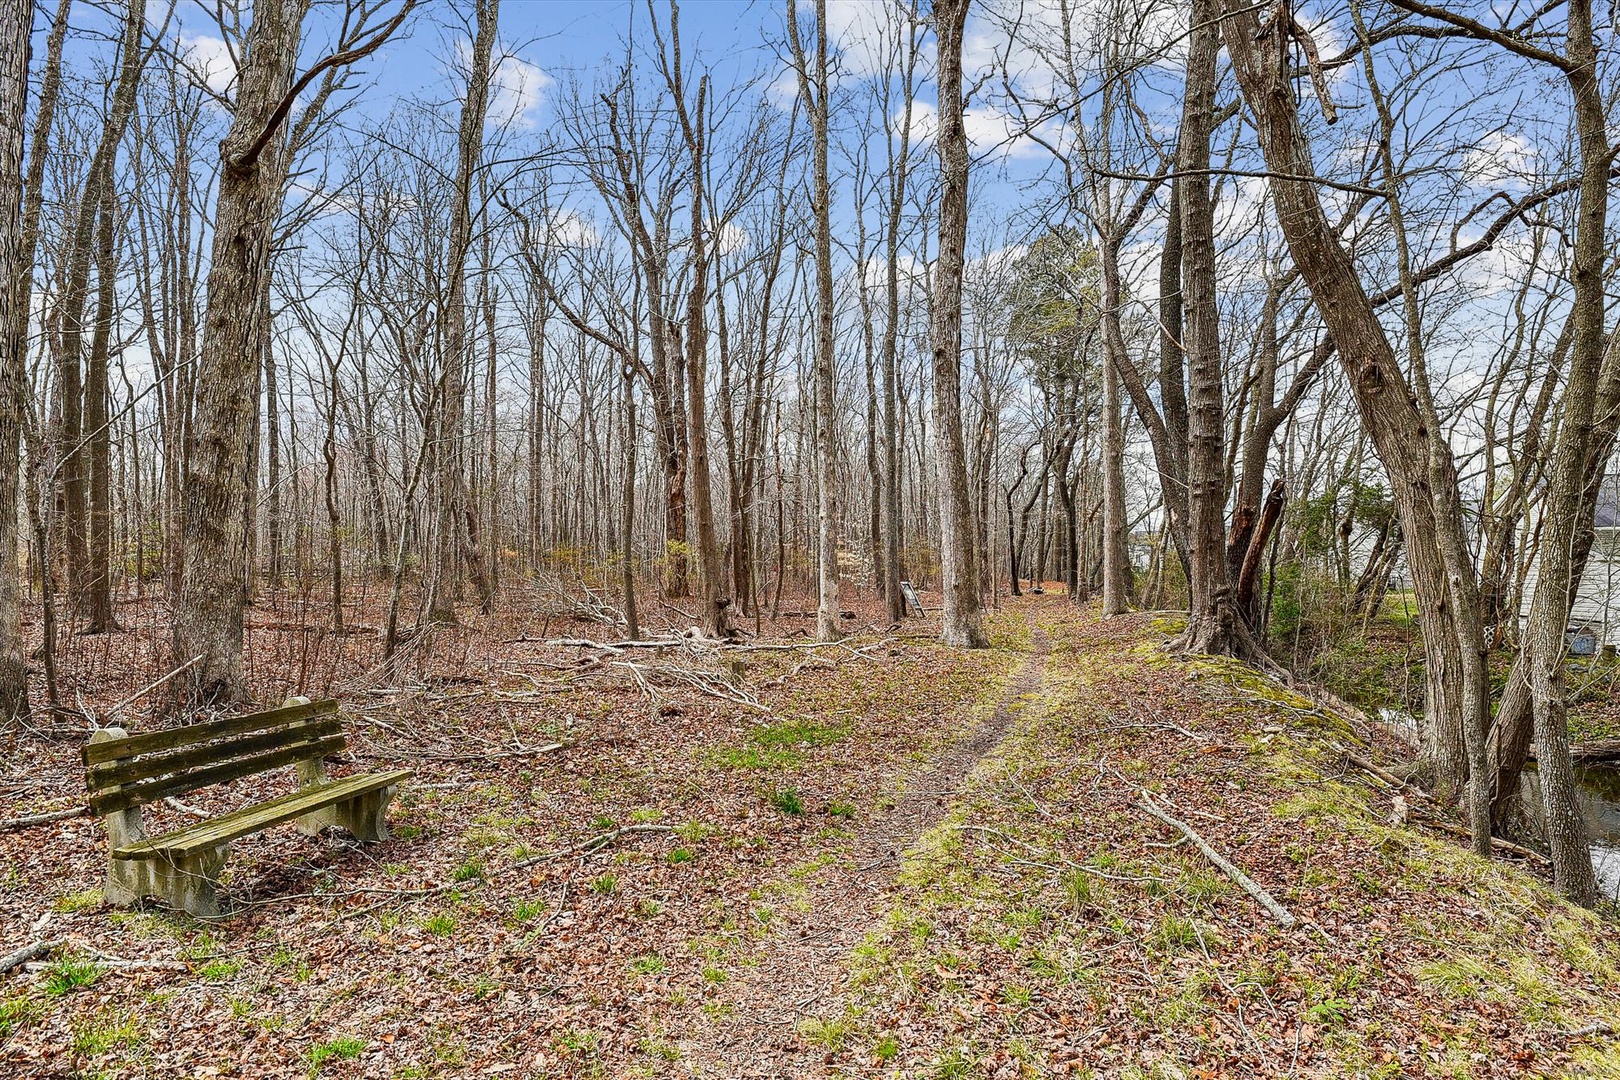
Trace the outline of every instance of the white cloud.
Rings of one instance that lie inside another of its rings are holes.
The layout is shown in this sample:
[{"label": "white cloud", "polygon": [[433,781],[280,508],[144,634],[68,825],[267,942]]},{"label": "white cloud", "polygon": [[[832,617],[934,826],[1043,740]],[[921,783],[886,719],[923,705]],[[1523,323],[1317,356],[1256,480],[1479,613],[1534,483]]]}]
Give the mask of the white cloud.
[{"label": "white cloud", "polygon": [[236,66],[226,42],[217,37],[206,35],[193,35],[182,32],[178,39],[178,51],[182,63],[194,81],[218,95],[225,95],[236,80]]},{"label": "white cloud", "polygon": [[721,228],[713,246],[721,255],[734,255],[749,250],[753,245],[753,239],[746,229],[734,222],[727,221]]},{"label": "white cloud", "polygon": [[[937,130],[937,109],[931,103],[920,101],[913,101],[909,121],[909,138],[912,146],[925,145],[931,142]],[[907,127],[906,118],[903,110],[898,110],[890,120],[889,128],[892,136],[898,137],[902,130]]]},{"label": "white cloud", "polygon": [[[994,155],[1003,158],[1028,158],[1046,154],[1047,150],[1026,132],[1023,121],[1014,115],[991,106],[981,106],[964,109],[963,120],[971,151],[978,155]],[[934,105],[920,101],[914,103],[910,120],[910,138],[913,145],[922,146],[932,143],[938,129],[938,114]],[[1034,129],[1043,140],[1061,147],[1064,142],[1063,129],[1057,121],[1048,120],[1036,125]],[[890,121],[890,131],[897,136],[904,123],[904,114],[897,113]]]},{"label": "white cloud", "polygon": [[892,5],[881,0],[828,0],[826,7],[829,42],[836,47],[844,69],[858,76],[871,77],[885,72],[898,28],[891,12]]},{"label": "white cloud", "polygon": [[489,121],[500,126],[535,127],[536,119],[532,114],[540,103],[543,92],[554,84],[554,80],[538,66],[522,59],[514,54],[505,53],[497,62],[492,82]]},{"label": "white cloud", "polygon": [[1463,177],[1471,186],[1495,188],[1519,188],[1524,186],[1525,177],[1534,172],[1538,156],[1534,147],[1523,137],[1507,131],[1496,131],[1487,135],[1466,153],[1463,160]]},{"label": "white cloud", "polygon": [[790,65],[766,87],[766,97],[771,105],[785,112],[790,111],[799,97],[800,89],[797,73]]},{"label": "white cloud", "polygon": [[[902,295],[911,287],[926,287],[928,266],[913,255],[901,251],[897,258],[897,276]],[[862,268],[865,287],[875,293],[887,289],[887,263],[885,258],[874,256],[868,258]]]},{"label": "white cloud", "polygon": [[594,248],[600,244],[601,237],[593,222],[574,211],[568,210],[550,211],[547,216],[547,237],[550,242],[567,247]]},{"label": "white cloud", "polygon": [[[523,59],[505,46],[497,44],[494,55],[486,124],[497,127],[533,128],[538,122],[533,114],[541,102],[543,93],[554,84],[554,79],[538,66]],[[457,74],[464,80],[470,71],[472,55],[472,42],[464,38],[456,42]]]}]

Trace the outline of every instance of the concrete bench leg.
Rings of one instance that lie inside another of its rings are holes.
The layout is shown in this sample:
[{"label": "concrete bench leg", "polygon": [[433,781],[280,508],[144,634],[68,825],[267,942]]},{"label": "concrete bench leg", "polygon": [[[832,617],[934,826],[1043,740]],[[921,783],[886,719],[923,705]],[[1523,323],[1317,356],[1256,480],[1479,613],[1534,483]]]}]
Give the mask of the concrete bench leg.
[{"label": "concrete bench leg", "polygon": [[162,857],[138,860],[114,858],[110,860],[105,896],[109,903],[125,907],[133,906],[149,896],[161,900],[173,910],[182,911],[195,917],[217,917],[220,912],[217,897],[218,880],[228,853],[228,845],[202,850],[187,857]]},{"label": "concrete bench leg", "polygon": [[307,835],[315,835],[328,826],[339,826],[351,833],[357,840],[371,842],[388,840],[389,836],[386,821],[386,812],[398,792],[397,784],[390,786],[314,811],[298,819],[299,829]]}]

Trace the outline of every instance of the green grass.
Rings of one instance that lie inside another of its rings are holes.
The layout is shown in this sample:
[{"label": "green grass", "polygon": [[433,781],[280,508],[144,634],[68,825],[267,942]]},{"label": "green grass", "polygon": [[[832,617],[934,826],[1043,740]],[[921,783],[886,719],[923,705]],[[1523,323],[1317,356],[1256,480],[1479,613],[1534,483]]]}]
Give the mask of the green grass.
[{"label": "green grass", "polygon": [[666,961],[656,953],[649,953],[637,958],[629,967],[634,974],[642,976],[656,975],[667,971],[668,966]]},{"label": "green grass", "polygon": [[455,919],[453,915],[440,912],[427,917],[421,921],[422,929],[428,933],[438,936],[447,936],[453,932],[455,927]]},{"label": "green grass", "polygon": [[348,1061],[357,1059],[365,1049],[365,1041],[351,1036],[340,1036],[311,1047],[308,1054],[310,1077],[316,1076],[328,1061]]},{"label": "green grass", "polygon": [[604,873],[592,881],[591,886],[593,892],[599,895],[606,896],[613,895],[618,889],[618,878],[613,873]]},{"label": "green grass", "polygon": [[705,761],[726,769],[766,771],[790,768],[802,763],[805,751],[834,744],[849,736],[851,728],[847,725],[825,725],[802,721],[787,721],[758,727],[747,733],[744,746],[719,748],[706,752]]},{"label": "green grass", "polygon": [[43,1004],[27,996],[18,996],[0,1001],[0,1041],[9,1038],[13,1033],[30,1024],[44,1013]]},{"label": "green grass", "polygon": [[117,1049],[126,1051],[142,1042],[142,1032],[138,1021],[133,1013],[117,1013],[105,1011],[72,1025],[72,1050],[76,1055],[87,1058],[94,1058]]},{"label": "green grass", "polygon": [[76,990],[88,987],[95,983],[104,970],[92,960],[70,956],[59,959],[48,969],[41,987],[48,996],[59,997]]},{"label": "green grass", "polygon": [[793,787],[776,788],[768,794],[767,801],[776,809],[786,814],[793,815],[803,815],[804,809],[801,794]]}]

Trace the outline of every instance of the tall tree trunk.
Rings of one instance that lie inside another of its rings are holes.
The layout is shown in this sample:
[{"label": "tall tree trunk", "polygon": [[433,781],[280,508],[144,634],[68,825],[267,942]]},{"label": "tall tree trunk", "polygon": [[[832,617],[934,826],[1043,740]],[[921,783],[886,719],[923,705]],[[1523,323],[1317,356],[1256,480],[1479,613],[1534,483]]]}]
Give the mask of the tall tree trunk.
[{"label": "tall tree trunk", "polygon": [[267,279],[261,301],[260,354],[262,358],[266,436],[265,545],[267,549],[266,581],[273,588],[279,587],[283,576],[282,559],[284,543],[281,461],[281,425],[277,362],[275,358],[269,284]]},{"label": "tall tree trunk", "polygon": [[1597,899],[1597,887],[1569,749],[1564,659],[1571,598],[1578,581],[1572,551],[1583,528],[1590,528],[1591,516],[1582,519],[1604,342],[1604,268],[1611,151],[1606,125],[1605,100],[1597,78],[1598,51],[1593,38],[1591,0],[1572,0],[1567,6],[1567,79],[1571,88],[1582,169],[1573,257],[1571,314],[1573,333],[1543,516],[1538,576],[1526,638],[1543,820],[1557,888],[1566,898],[1589,907]]},{"label": "tall tree trunk", "polygon": [[679,80],[673,87],[692,159],[690,259],[691,263],[685,334],[685,356],[687,435],[692,505],[697,534],[702,595],[703,634],[711,639],[730,636],[729,599],[723,595],[725,571],[714,517],[708,444],[706,375],[707,369],[707,336],[706,314],[710,264],[705,229],[704,187],[707,179],[708,77],[700,78],[695,108],[688,114]]},{"label": "tall tree trunk", "polygon": [[[628,640],[637,640],[640,636],[634,552],[637,440],[635,397],[635,369],[628,359],[621,361],[622,390],[624,395],[624,479],[621,500],[621,520],[620,539],[622,604]],[[636,338],[639,345],[639,332]]]},{"label": "tall tree trunk", "polygon": [[1188,375],[1187,502],[1190,623],[1180,643],[1188,652],[1251,655],[1237,616],[1227,569],[1224,528],[1225,481],[1223,373],[1218,335],[1219,317],[1215,284],[1214,211],[1209,170],[1217,75],[1219,0],[1196,0],[1192,6],[1184,104],[1176,163],[1182,246],[1182,284],[1186,318],[1184,341]]},{"label": "tall tree trunk", "polygon": [[[1104,503],[1102,579],[1102,606],[1104,616],[1123,614],[1128,610],[1133,587],[1128,548],[1128,514],[1125,498],[1124,469],[1125,435],[1122,413],[1119,371],[1116,362],[1105,362],[1103,403],[1105,428],[1103,454]],[[1117,314],[1113,318],[1114,328],[1105,340],[1110,351],[1123,340],[1117,335],[1118,323]],[[1114,299],[1103,301],[1111,312],[1116,312],[1120,301],[1116,290]]]},{"label": "tall tree trunk", "polygon": [[[22,584],[17,555],[19,543],[20,443],[25,411],[27,307],[32,266],[32,243],[26,243],[22,219],[23,156],[32,14],[31,0],[0,0],[0,726],[29,714],[26,664],[21,629]],[[54,100],[55,72],[60,63],[61,35],[53,28],[45,81]],[[39,156],[44,143],[36,136],[34,154]],[[59,27],[65,31],[66,2]]]},{"label": "tall tree trunk", "polygon": [[222,160],[214,218],[215,228],[200,360],[207,377],[200,380],[185,466],[183,579],[176,604],[172,661],[175,668],[201,657],[177,682],[180,695],[192,703],[227,704],[245,697],[242,657],[246,570],[246,507],[260,361],[263,280],[269,272],[271,238],[289,163],[283,140],[275,130],[278,106],[290,91],[308,0],[258,0],[254,7],[231,125],[221,147]]},{"label": "tall tree trunk", "polygon": [[440,308],[441,391],[435,466],[435,525],[424,617],[429,624],[455,625],[458,621],[455,607],[467,569],[472,568],[482,583],[486,577],[471,543],[466,470],[466,402],[470,361],[467,332],[466,264],[473,238],[472,196],[482,152],[491,76],[490,63],[497,31],[499,0],[478,0],[466,91],[459,124],[457,167],[448,245],[448,271]]},{"label": "tall tree trunk", "polygon": [[800,39],[796,0],[788,0],[787,16],[791,45],[797,68],[801,97],[805,100],[812,130],[812,168],[811,197],[814,222],[816,276],[816,322],[814,390],[817,417],[815,450],[818,497],[818,639],[826,641],[840,637],[838,588],[836,478],[834,466],[834,306],[830,201],[831,191],[828,173],[829,120],[826,9],[825,0],[816,0],[815,54],[813,67],[808,61]]},{"label": "tall tree trunk", "polygon": [[83,585],[84,634],[104,633],[116,629],[112,597],[111,426],[109,419],[109,355],[116,312],[116,199],[110,183],[105,186],[99,212],[96,249],[97,273],[97,305],[91,345],[86,364],[83,411],[89,480],[88,559]]},{"label": "tall tree trunk", "polygon": [[962,295],[968,213],[969,156],[964,121],[962,50],[968,0],[935,0],[934,11],[938,48],[938,130],[936,139],[941,168],[938,250],[934,268],[931,314],[931,344],[933,357],[935,433],[940,481],[941,551],[943,603],[941,640],[947,644],[972,648],[986,648],[973,538],[975,528],[967,468],[961,400]]},{"label": "tall tree trunk", "polygon": [[[1228,3],[1221,30],[1244,96],[1256,115],[1259,140],[1268,168],[1278,174],[1269,184],[1279,223],[1294,261],[1321,312],[1357,402],[1363,423],[1388,474],[1401,517],[1402,532],[1418,606],[1426,659],[1426,706],[1420,756],[1443,798],[1455,798],[1469,781],[1471,757],[1483,757],[1484,717],[1466,674],[1465,651],[1479,657],[1484,635],[1459,608],[1451,587],[1454,576],[1465,591],[1473,576],[1471,568],[1455,564],[1447,552],[1459,547],[1463,522],[1437,503],[1437,487],[1457,488],[1455,468],[1433,445],[1441,433],[1431,434],[1350,257],[1327,220],[1313,182],[1281,178],[1314,176],[1315,168],[1301,124],[1292,81],[1283,75],[1286,46],[1280,31],[1263,35],[1255,13]],[[1474,843],[1489,845],[1488,829]],[[1471,820],[1478,801],[1470,798]]]}]

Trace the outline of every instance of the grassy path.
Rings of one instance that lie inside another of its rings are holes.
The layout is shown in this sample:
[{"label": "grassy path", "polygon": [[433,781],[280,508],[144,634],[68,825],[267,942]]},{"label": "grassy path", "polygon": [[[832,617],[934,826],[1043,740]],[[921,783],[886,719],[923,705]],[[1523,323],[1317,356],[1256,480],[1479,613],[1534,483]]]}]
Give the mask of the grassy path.
[{"label": "grassy path", "polygon": [[1026,657],[991,713],[900,782],[895,804],[857,825],[845,849],[806,875],[804,893],[773,936],[764,942],[758,962],[745,970],[727,995],[730,1022],[700,1030],[700,1040],[686,1048],[696,1070],[737,1077],[790,1077],[807,1075],[823,1065],[827,1050],[818,1017],[843,996],[848,975],[847,958],[880,924],[900,891],[899,874],[906,851],[944,818],[982,759],[1003,740],[1020,711],[1039,700],[1049,643],[1043,630],[1026,625],[1030,640]]}]

